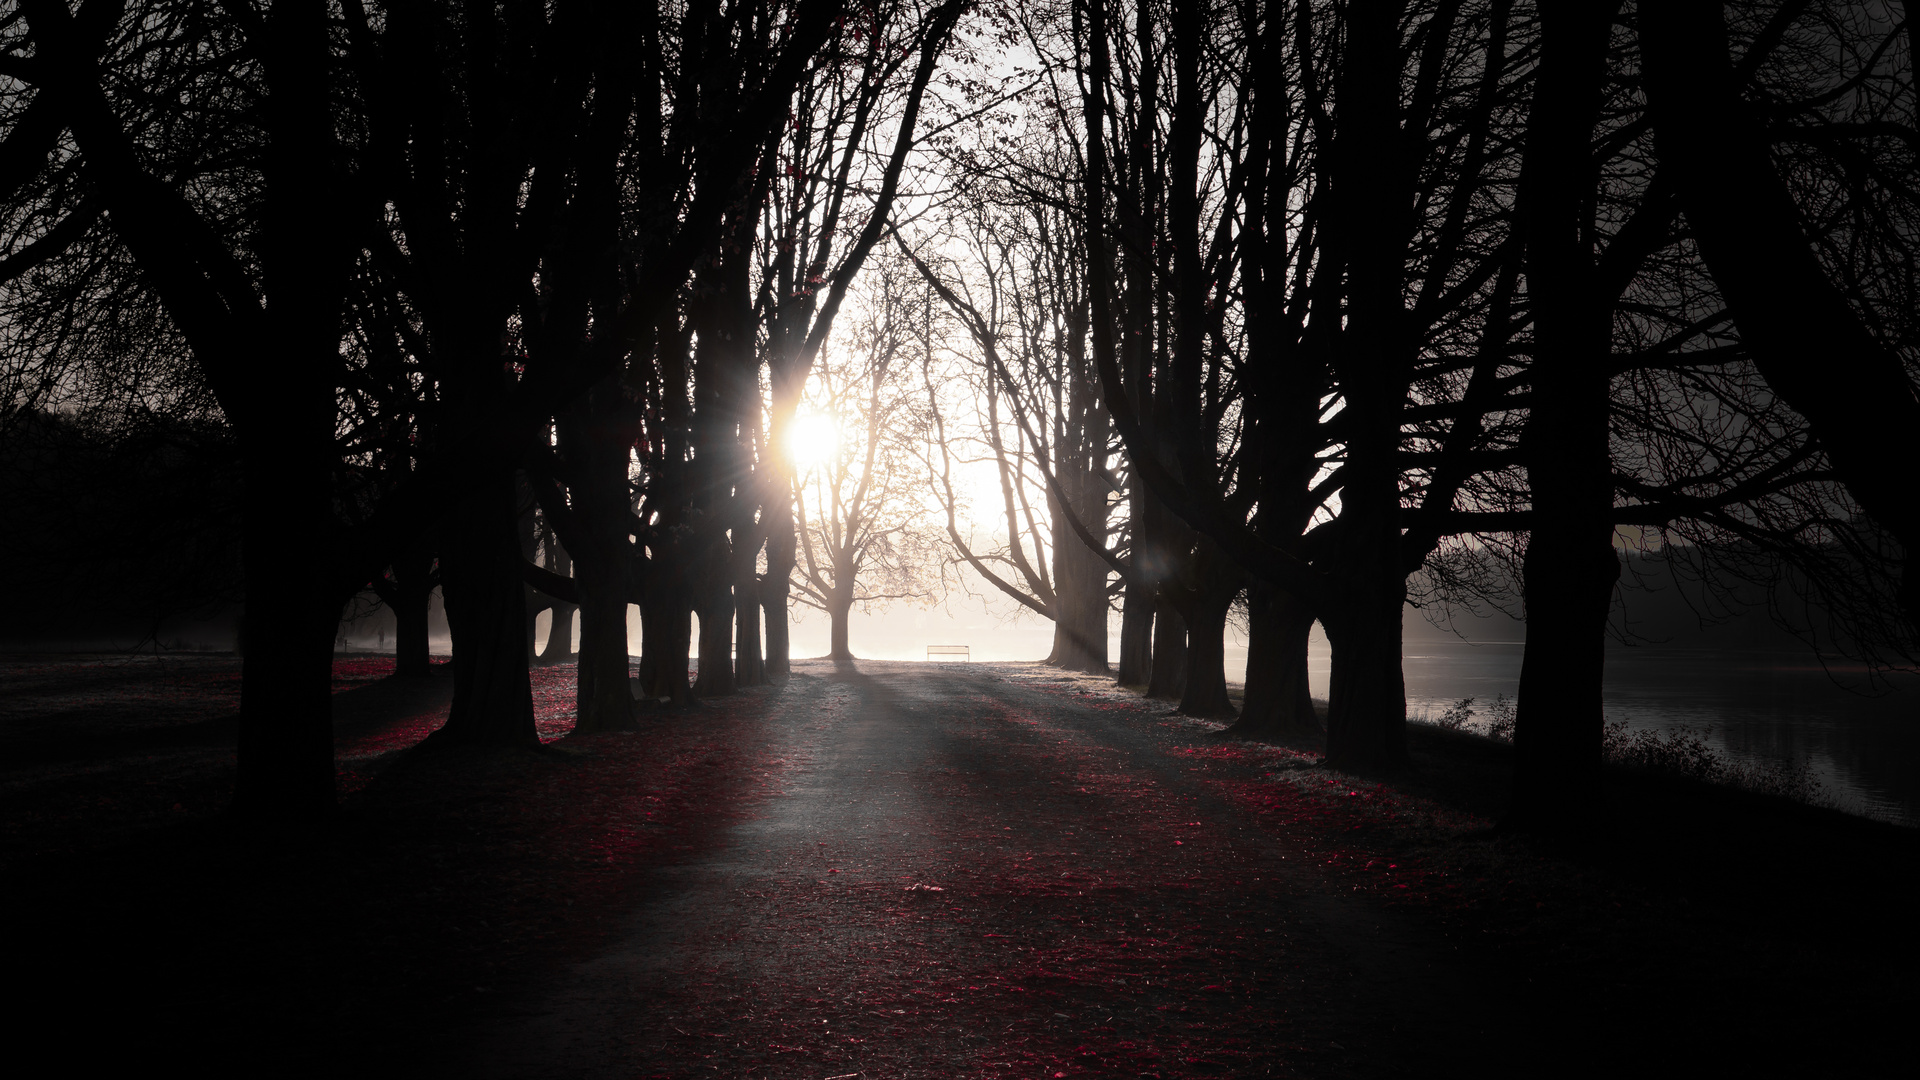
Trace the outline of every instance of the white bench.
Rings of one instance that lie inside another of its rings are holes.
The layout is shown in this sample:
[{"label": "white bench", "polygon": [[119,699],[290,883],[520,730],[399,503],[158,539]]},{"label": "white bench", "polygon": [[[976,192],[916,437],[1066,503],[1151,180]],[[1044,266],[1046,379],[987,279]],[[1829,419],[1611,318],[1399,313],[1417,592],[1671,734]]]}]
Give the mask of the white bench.
[{"label": "white bench", "polygon": [[970,647],[966,645],[928,645],[926,651],[926,657],[930,662],[938,657],[957,657],[963,661],[970,662]]}]

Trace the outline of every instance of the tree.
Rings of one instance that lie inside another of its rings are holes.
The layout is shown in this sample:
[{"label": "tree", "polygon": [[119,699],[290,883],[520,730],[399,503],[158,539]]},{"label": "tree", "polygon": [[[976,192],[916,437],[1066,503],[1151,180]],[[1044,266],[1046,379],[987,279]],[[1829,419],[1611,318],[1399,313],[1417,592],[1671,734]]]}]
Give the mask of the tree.
[{"label": "tree", "polygon": [[[1920,421],[1920,399],[1910,365],[1897,351],[1898,335],[1876,334],[1818,258],[1802,223],[1806,216],[1777,166],[1754,107],[1743,101],[1741,72],[1735,69],[1721,7],[1689,1],[1641,9],[1639,19],[1649,102],[1663,163],[1670,171],[1703,256],[1769,386],[1805,417],[1854,498],[1901,544],[1906,564],[1897,595],[1911,622],[1920,626],[1920,513],[1909,493],[1914,457],[1909,434]],[[1899,94],[1874,96],[1872,88],[1899,80],[1880,60],[1900,34],[1896,25],[1871,36],[1874,48],[1849,78],[1817,65],[1828,85],[1813,87],[1800,102],[1775,104],[1774,142],[1810,144],[1835,159],[1819,170],[1835,172],[1846,210],[1842,245],[1908,271],[1877,274],[1885,284],[1854,292],[1912,311],[1910,231],[1916,201],[1911,188],[1915,140],[1911,11],[1906,11],[1906,116],[1899,115]],[[1753,73],[1768,50],[1788,36],[1810,4],[1785,4],[1763,29],[1739,67]],[[1825,106],[1835,101],[1855,108],[1855,116],[1832,117]]]},{"label": "tree", "polygon": [[802,558],[794,581],[802,599],[830,615],[830,659],[840,662],[853,660],[848,638],[850,614],[855,604],[866,610],[900,600],[929,600],[935,593],[927,572],[936,562],[923,529],[922,441],[928,439],[927,418],[919,411],[914,354],[932,345],[924,330],[930,315],[930,297],[904,294],[904,268],[884,265],[863,295],[863,309],[843,350],[825,349],[813,369],[812,389],[805,401],[807,424],[792,429],[806,443],[789,447],[796,459],[816,458],[811,468],[795,473],[794,486]]},{"label": "tree", "polygon": [[[782,121],[791,90],[839,15],[835,2],[807,3],[758,19],[747,8],[636,27],[621,13],[511,3],[500,10],[346,4],[337,23],[324,3],[228,6],[87,4],[77,15],[48,2],[22,5],[6,74],[29,89],[11,100],[32,121],[16,133],[9,158],[47,163],[27,170],[13,194],[18,201],[57,200],[76,153],[99,211],[187,346],[234,430],[246,465],[247,659],[236,805],[250,814],[315,817],[331,804],[332,756],[327,721],[330,645],[342,602],[391,562],[394,552],[443,523],[436,546],[455,641],[455,705],[442,740],[528,745],[533,739],[511,471],[556,410],[615,368],[620,340],[657,322],[703,251],[709,250],[725,207],[724,184],[690,185],[695,161],[705,177],[743,176]],[[580,294],[557,292],[567,275],[542,260],[564,254],[561,237],[589,235],[597,209],[580,191],[603,191],[617,161],[603,152],[632,130],[652,165],[644,173],[647,223],[628,265],[637,269],[600,313],[603,331],[520,349],[521,336],[580,324],[567,314]],[[360,380],[363,360],[384,351],[387,339],[418,368],[415,396],[393,420],[414,428],[406,476],[343,532],[333,520],[341,387]],[[660,115],[658,98],[630,125],[618,92],[596,92],[596,72],[610,83],[635,59],[655,75],[685,57],[699,71],[739,70],[733,35],[695,32],[745,18],[760,36],[741,43],[759,79],[726,115]],[[365,274],[392,317],[375,329],[381,350],[343,350],[345,299],[354,273]],[[264,341],[282,355],[275,379],[256,378],[251,362]]]},{"label": "tree", "polygon": [[[1057,126],[1034,131],[1026,159],[1001,162],[1013,178],[986,181],[953,227],[964,231],[941,246],[965,251],[965,261],[942,260],[943,274],[916,253],[908,256],[977,349],[957,383],[972,425],[950,429],[932,365],[927,368],[928,401],[935,425],[937,497],[946,510],[948,544],[993,588],[1055,623],[1054,642],[1046,662],[1071,670],[1108,674],[1109,571],[1124,564],[1108,547],[1110,496],[1120,485],[1109,469],[1110,435],[1088,351],[1082,219],[1069,185],[1040,166],[1064,150]],[[959,526],[952,448],[964,429],[979,432],[969,438],[994,465],[1000,496],[998,520],[1006,541],[984,551]]]},{"label": "tree", "polygon": [[[1247,10],[1223,45],[1207,36],[1197,7],[1171,9],[1169,34],[1134,33],[1135,41],[1167,40],[1175,75],[1164,136],[1089,138],[1086,159],[1094,302],[1093,337],[1105,398],[1135,471],[1175,515],[1247,575],[1304,605],[1325,625],[1336,656],[1327,740],[1330,759],[1350,767],[1390,766],[1404,758],[1404,695],[1399,686],[1399,627],[1407,576],[1442,538],[1466,526],[1453,501],[1471,476],[1512,463],[1481,451],[1490,434],[1479,419],[1506,406],[1499,373],[1512,327],[1494,318],[1512,253],[1486,206],[1512,160],[1499,127],[1513,123],[1507,49],[1479,46],[1505,40],[1506,6],[1463,14],[1463,4],[1440,3],[1404,11],[1395,5],[1355,7],[1335,26],[1310,4],[1284,12]],[[1129,369],[1119,342],[1148,340],[1116,317],[1120,294],[1105,251],[1140,249],[1123,224],[1165,190],[1164,238],[1149,249],[1169,255],[1150,280],[1173,306],[1165,323],[1166,373]],[[1145,64],[1113,60],[1106,9],[1085,7],[1084,130],[1124,132],[1128,118],[1156,114],[1144,74],[1132,91],[1124,76]],[[1262,301],[1255,352],[1244,352],[1247,327],[1218,313]],[[1243,66],[1261,56],[1261,81],[1232,77],[1209,65]],[[1163,144],[1166,187],[1139,161]],[[1416,419],[1442,422],[1432,436],[1404,430]],[[1250,224],[1240,210],[1250,191],[1262,216]],[[1257,392],[1261,408],[1249,412],[1244,394]],[[1226,437],[1223,420],[1252,436]],[[1480,401],[1459,402],[1477,383]],[[1190,162],[1218,162],[1202,174]]]},{"label": "tree", "polygon": [[[848,50],[797,90],[792,130],[780,149],[762,236],[758,314],[765,331],[769,387],[766,446],[785,446],[810,373],[852,282],[886,232],[910,156],[927,135],[919,129],[921,113],[939,61],[970,3],[947,0],[932,7],[872,8],[872,21],[847,38]],[[762,493],[767,567],[760,589],[767,630],[766,668],[770,676],[788,673],[788,587],[799,564],[797,523],[789,495],[794,479],[781,453],[768,456]],[[883,154],[869,144],[884,135],[892,118],[892,137]],[[870,204],[858,196],[863,190],[874,191]],[[902,85],[909,56],[915,63]],[[856,231],[854,214],[865,213]]]},{"label": "tree", "polygon": [[[341,572],[330,507],[339,328],[360,202],[333,197],[342,186],[339,103],[331,94],[342,68],[329,46],[325,4],[293,3],[223,21],[196,18],[181,4],[133,13],[97,0],[72,13],[65,4],[25,0],[5,74],[35,90],[23,113],[36,121],[10,135],[8,157],[22,161],[78,153],[96,202],[193,353],[196,364],[238,437],[244,480],[244,552],[247,613],[235,810],[258,817],[311,818],[332,806],[333,770],[328,703],[333,627],[351,587]],[[213,135],[171,121],[219,113],[244,115],[250,123]],[[145,93],[169,85],[192,90],[184,110],[153,112]],[[256,377],[250,361],[262,342],[272,342],[282,359],[272,384]],[[196,186],[221,161],[222,183]]]},{"label": "tree", "polygon": [[1541,57],[1517,202],[1533,331],[1530,408],[1524,440],[1532,515],[1523,576],[1529,629],[1520,678],[1514,793],[1506,824],[1532,828],[1542,816],[1590,813],[1598,807],[1604,721],[1601,698],[1605,634],[1619,562],[1613,548],[1613,490],[1609,443],[1609,394],[1612,300],[1597,287],[1592,195],[1597,181],[1591,135],[1599,120],[1608,47],[1617,4],[1604,2],[1542,9]]}]

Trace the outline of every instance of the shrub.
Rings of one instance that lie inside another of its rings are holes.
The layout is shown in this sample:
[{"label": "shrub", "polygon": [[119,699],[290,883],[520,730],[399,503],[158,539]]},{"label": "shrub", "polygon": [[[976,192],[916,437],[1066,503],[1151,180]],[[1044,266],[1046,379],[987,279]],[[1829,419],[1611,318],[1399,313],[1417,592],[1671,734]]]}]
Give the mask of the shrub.
[{"label": "shrub", "polygon": [[1474,714],[1472,706],[1476,698],[1466,697],[1459,700],[1442,712],[1436,722],[1439,727],[1449,730],[1460,730]]},{"label": "shrub", "polygon": [[1812,805],[1825,803],[1825,790],[1807,762],[1794,765],[1736,763],[1727,761],[1701,737],[1681,731],[1662,733],[1645,730],[1632,731],[1623,720],[1605,725],[1602,750],[1607,761],[1629,767],[1777,796]]},{"label": "shrub", "polygon": [[1623,720],[1605,725],[1603,740],[1603,754],[1606,760],[1629,767],[1687,777],[1706,782],[1719,782],[1727,771],[1726,764],[1702,738],[1689,732],[1677,731],[1663,733],[1647,730],[1630,730]]},{"label": "shrub", "polygon": [[1832,805],[1821,781],[1813,774],[1810,763],[1805,762],[1790,766],[1777,765],[1762,767],[1747,765],[1730,767],[1734,785],[1759,793],[1777,796],[1812,805]]},{"label": "shrub", "polygon": [[1515,703],[1500,693],[1488,708],[1489,717],[1487,734],[1491,737],[1507,741],[1512,741],[1515,724]]},{"label": "shrub", "polygon": [[[1664,732],[1630,729],[1625,720],[1606,723],[1603,736],[1603,757],[1610,763],[1660,774],[1679,776],[1768,795],[1774,795],[1810,805],[1830,805],[1824,787],[1807,762],[1793,765],[1740,763],[1726,760],[1700,735],[1682,731]],[[1500,694],[1486,708],[1488,736],[1511,742],[1515,724],[1515,703]],[[1460,728],[1474,715],[1473,698],[1462,699],[1443,713],[1436,722],[1443,728]]]}]

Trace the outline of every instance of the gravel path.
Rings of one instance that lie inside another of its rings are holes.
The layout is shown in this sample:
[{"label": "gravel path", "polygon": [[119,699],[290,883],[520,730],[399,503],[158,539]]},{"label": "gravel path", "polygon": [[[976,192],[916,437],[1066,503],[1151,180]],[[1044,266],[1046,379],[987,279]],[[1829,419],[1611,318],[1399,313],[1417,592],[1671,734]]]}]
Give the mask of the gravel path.
[{"label": "gravel path", "polygon": [[606,949],[561,971],[493,1016],[475,1040],[477,1069],[493,1077],[749,1075],[755,1077],[1371,1075],[1494,1068],[1533,1049],[1487,1023],[1514,1014],[1502,980],[1432,929],[1415,925],[1368,897],[1344,893],[1279,832],[1261,827],[1168,753],[1167,707],[1034,665],[859,663],[856,671],[810,662],[767,702],[787,743],[771,749],[771,795],[717,844],[656,872]]}]

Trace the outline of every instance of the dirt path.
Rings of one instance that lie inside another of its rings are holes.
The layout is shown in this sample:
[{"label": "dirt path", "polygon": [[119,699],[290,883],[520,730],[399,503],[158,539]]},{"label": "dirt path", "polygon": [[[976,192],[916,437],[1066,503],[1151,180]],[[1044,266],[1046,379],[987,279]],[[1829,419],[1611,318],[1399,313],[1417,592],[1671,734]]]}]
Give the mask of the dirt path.
[{"label": "dirt path", "polygon": [[770,754],[773,794],[715,845],[655,874],[609,945],[488,1018],[476,1060],[487,1076],[679,1076],[828,1077],[1152,1075],[1341,1076],[1494,1067],[1531,1051],[1488,1019],[1517,1016],[1502,978],[1432,929],[1413,925],[1370,898],[1343,894],[1282,835],[1263,829],[1163,752],[1150,719],[1167,709],[1028,666],[860,663],[856,672],[809,663],[769,702],[788,741]]},{"label": "dirt path", "polygon": [[1512,747],[1425,727],[1410,732],[1415,767],[1384,784],[1331,771],[1314,754],[1234,741],[1097,679],[1031,665],[801,664],[794,677],[623,733],[571,735],[572,669],[535,671],[536,723],[548,750],[414,752],[444,715],[445,682],[388,681],[386,663],[343,657],[334,670],[342,813],[324,829],[294,832],[229,820],[235,658],[25,657],[0,662],[0,917],[17,931],[8,970],[29,993],[14,1026],[136,1070],[170,1058],[202,1062],[209,1075],[254,1075],[294,1053],[316,1074],[810,1078],[1503,1075],[1905,1075],[1920,945],[1909,914],[1920,877],[1920,833],[1743,792],[1612,772],[1606,836],[1578,851],[1486,835],[1503,792]]}]

